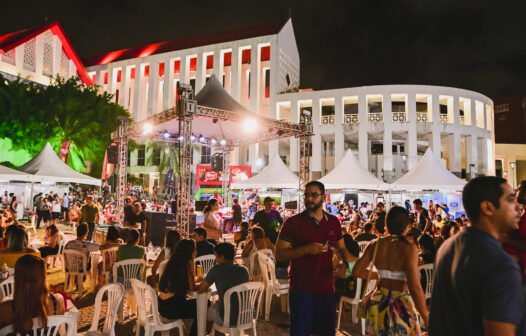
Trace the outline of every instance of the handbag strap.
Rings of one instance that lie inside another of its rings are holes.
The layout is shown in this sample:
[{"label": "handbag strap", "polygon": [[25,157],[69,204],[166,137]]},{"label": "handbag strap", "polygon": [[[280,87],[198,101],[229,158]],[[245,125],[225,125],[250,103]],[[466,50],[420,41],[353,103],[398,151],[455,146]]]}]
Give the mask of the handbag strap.
[{"label": "handbag strap", "polygon": [[366,292],[370,281],[372,270],[376,258],[379,242],[380,240],[378,239],[375,245],[374,251],[373,253],[373,257],[369,265],[369,270],[367,280],[365,284],[365,286],[361,296],[361,300],[367,294]]}]

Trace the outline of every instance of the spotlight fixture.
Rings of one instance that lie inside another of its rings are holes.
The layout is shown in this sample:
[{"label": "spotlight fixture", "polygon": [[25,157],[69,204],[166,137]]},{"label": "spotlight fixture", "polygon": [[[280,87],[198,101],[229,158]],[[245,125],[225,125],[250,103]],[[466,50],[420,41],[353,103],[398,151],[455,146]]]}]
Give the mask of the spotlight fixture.
[{"label": "spotlight fixture", "polygon": [[191,135],[190,139],[192,142],[196,140],[196,137],[193,135]]},{"label": "spotlight fixture", "polygon": [[244,131],[248,133],[251,132],[255,131],[257,129],[258,125],[255,119],[248,119],[243,122],[243,127]]},{"label": "spotlight fixture", "polygon": [[170,133],[167,131],[166,130],[163,134],[163,136],[166,140],[167,139],[170,137]]},{"label": "spotlight fixture", "polygon": [[226,140],[222,139],[220,142],[221,146],[226,146],[226,142],[227,144]]},{"label": "spotlight fixture", "polygon": [[278,137],[281,137],[285,132],[282,130],[278,130],[276,134],[277,134]]},{"label": "spotlight fixture", "polygon": [[180,141],[183,141],[184,137],[182,135],[178,137],[179,142]]},{"label": "spotlight fixture", "polygon": [[217,141],[216,139],[211,139],[211,143],[212,145],[216,145]]},{"label": "spotlight fixture", "polygon": [[206,140],[204,136],[202,134],[199,138],[199,141],[202,143],[204,143]]}]

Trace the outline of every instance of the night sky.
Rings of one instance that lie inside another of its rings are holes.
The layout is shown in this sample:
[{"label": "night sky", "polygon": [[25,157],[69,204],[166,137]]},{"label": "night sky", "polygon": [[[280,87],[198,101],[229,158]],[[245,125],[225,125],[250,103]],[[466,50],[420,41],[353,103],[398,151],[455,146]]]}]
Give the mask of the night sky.
[{"label": "night sky", "polygon": [[421,84],[453,86],[477,91],[494,98],[526,94],[526,2],[522,1],[399,0],[379,1],[368,0],[316,1],[191,1],[126,0],[116,1],[97,1],[10,1],[2,4],[3,15],[0,21],[0,34],[40,25],[59,19],[80,57],[87,57],[114,50],[162,41],[286,20],[291,12],[301,61],[301,88],[328,89],[380,84]]}]

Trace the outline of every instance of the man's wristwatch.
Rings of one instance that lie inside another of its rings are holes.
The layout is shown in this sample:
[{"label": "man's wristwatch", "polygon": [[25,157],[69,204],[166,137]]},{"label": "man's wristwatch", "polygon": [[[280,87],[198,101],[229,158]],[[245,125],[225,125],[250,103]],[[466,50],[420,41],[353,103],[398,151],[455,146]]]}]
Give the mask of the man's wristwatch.
[{"label": "man's wristwatch", "polygon": [[308,247],[309,246],[305,246],[305,254],[308,255],[309,254]]}]

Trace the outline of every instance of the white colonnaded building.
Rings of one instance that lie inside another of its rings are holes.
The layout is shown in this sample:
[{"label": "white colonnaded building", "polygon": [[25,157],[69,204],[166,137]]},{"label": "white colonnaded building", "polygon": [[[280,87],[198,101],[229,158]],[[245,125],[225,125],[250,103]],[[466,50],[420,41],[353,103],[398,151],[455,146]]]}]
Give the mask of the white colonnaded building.
[{"label": "white colonnaded building", "polygon": [[[129,110],[136,122],[175,106],[177,99],[176,88],[178,82],[191,84],[197,94],[211,75],[215,74],[229,93],[251,111],[273,118],[298,122],[301,114],[308,110],[312,117],[314,133],[312,140],[311,177],[317,179],[329,172],[343,157],[346,150],[351,149],[364,167],[385,181],[391,182],[412,168],[428,146],[450,171],[460,177],[495,174],[494,114],[492,100],[480,93],[457,88],[421,85],[379,85],[316,91],[300,89],[300,59],[291,19],[289,21],[222,32],[113,51],[84,60],[85,69],[57,23],[39,28],[30,34],[22,35],[22,42],[15,47],[3,52],[0,39],[0,71],[5,75],[26,77],[43,84],[49,83],[50,76],[59,73],[66,77],[78,74],[85,83],[97,83],[103,91],[115,94],[115,101]],[[253,172],[260,171],[276,152],[293,171],[298,171],[298,139],[286,138],[272,142],[240,147],[232,152],[231,165],[251,165]],[[161,178],[157,168],[162,154],[154,147],[148,148],[144,141],[139,149],[130,154],[129,173],[143,178],[147,186],[159,185]],[[210,164],[213,147],[195,145],[192,165]]]}]

